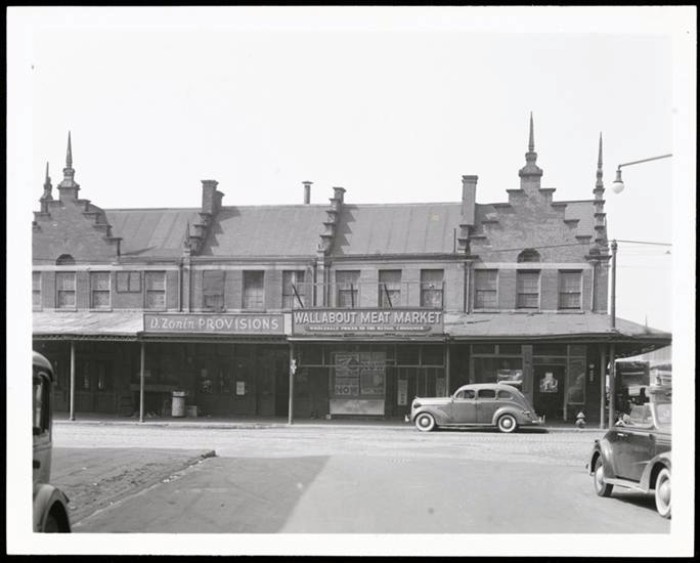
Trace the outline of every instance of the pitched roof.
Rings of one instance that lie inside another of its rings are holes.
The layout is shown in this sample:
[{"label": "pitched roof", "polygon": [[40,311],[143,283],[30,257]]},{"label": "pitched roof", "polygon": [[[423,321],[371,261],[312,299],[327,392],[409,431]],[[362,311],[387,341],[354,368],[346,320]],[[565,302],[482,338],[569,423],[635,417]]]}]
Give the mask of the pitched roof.
[{"label": "pitched roof", "polygon": [[191,225],[199,221],[199,209],[114,209],[105,211],[108,221],[112,226],[112,236],[121,237],[121,252],[122,256],[147,257],[176,257],[182,255],[185,236],[188,222]]},{"label": "pitched roof", "polygon": [[337,229],[333,249],[333,255],[349,256],[383,254],[440,254],[455,252],[455,231],[461,221],[461,203],[422,203],[417,204],[380,204],[344,205]]},{"label": "pitched roof", "polygon": [[326,215],[325,210],[327,206],[304,204],[302,205],[280,205],[258,206],[223,207],[217,215],[204,246],[200,254],[206,256],[264,257],[269,256],[299,257],[315,255]]}]

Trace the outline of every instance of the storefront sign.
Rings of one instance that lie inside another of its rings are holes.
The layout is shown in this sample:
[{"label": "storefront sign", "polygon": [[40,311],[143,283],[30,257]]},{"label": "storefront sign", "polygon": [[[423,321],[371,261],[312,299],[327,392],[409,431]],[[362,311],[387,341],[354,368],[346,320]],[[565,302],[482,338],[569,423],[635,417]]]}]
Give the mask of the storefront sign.
[{"label": "storefront sign", "polygon": [[181,314],[177,313],[169,314],[163,314],[145,313],[144,318],[144,329],[145,333],[210,334],[284,334],[284,318],[282,314]]},{"label": "storefront sign", "polygon": [[434,334],[443,332],[443,311],[412,309],[373,310],[323,309],[325,310],[303,311],[299,310],[293,312],[293,334],[300,335],[336,333],[345,334],[353,333],[390,334]]}]

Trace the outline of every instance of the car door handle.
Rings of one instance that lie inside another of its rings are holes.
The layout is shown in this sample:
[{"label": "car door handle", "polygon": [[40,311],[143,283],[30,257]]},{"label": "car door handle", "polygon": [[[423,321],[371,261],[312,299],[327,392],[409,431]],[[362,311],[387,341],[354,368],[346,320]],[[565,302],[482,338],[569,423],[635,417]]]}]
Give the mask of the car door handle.
[{"label": "car door handle", "polygon": [[618,432],[615,434],[619,437],[623,438],[627,437],[627,434],[625,433]]}]

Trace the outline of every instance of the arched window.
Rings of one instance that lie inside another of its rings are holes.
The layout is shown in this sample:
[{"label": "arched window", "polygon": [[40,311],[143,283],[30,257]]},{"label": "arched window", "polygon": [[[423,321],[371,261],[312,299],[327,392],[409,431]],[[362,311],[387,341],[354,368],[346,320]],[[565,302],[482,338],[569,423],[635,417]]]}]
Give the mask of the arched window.
[{"label": "arched window", "polygon": [[524,262],[541,262],[540,254],[536,250],[532,249],[526,249],[518,255],[517,262],[521,263]]},{"label": "arched window", "polygon": [[74,259],[71,255],[67,254],[61,254],[56,261],[56,265],[72,265],[76,264]]}]

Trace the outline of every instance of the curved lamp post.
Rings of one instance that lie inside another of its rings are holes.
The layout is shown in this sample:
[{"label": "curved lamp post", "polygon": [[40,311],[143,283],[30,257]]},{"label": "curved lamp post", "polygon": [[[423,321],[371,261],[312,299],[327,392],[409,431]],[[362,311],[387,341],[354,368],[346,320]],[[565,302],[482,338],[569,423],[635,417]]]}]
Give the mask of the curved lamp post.
[{"label": "curved lamp post", "polygon": [[[616,325],[616,267],[617,239],[611,240],[611,250],[612,254],[611,265],[611,328],[615,331]],[[621,193],[624,189],[625,185],[622,179],[621,172],[622,167],[639,164],[647,162],[672,157],[672,153],[657,156],[620,164],[617,168],[616,176],[611,188],[615,194]],[[615,381],[616,377],[615,362],[615,346],[612,342],[610,353],[611,374],[610,383],[609,427],[613,426],[615,422],[614,418],[615,414]],[[601,426],[602,424],[602,415],[601,417]]]}]

